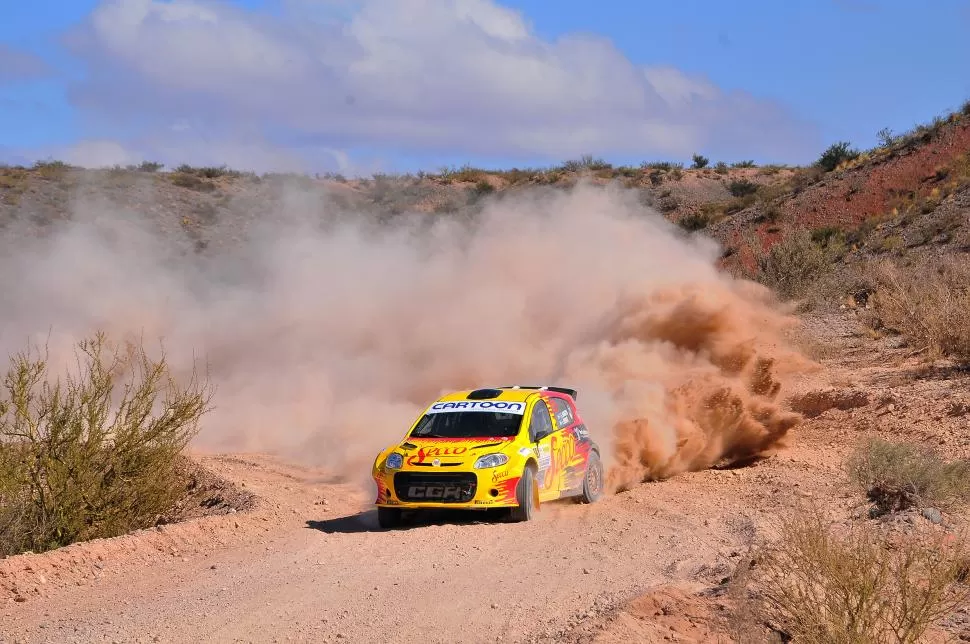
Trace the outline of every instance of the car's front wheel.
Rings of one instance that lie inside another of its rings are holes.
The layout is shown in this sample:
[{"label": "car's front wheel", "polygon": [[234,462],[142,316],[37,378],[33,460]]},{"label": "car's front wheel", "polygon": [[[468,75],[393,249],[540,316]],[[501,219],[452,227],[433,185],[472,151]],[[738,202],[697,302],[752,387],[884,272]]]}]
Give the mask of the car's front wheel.
[{"label": "car's front wheel", "polygon": [[401,511],[399,508],[377,507],[378,522],[381,528],[388,529],[392,529],[401,525]]},{"label": "car's front wheel", "polygon": [[516,489],[516,498],[518,506],[511,509],[510,514],[510,518],[514,521],[528,521],[532,519],[535,508],[535,498],[536,494],[535,485],[535,473],[532,467],[527,466],[524,470]]}]

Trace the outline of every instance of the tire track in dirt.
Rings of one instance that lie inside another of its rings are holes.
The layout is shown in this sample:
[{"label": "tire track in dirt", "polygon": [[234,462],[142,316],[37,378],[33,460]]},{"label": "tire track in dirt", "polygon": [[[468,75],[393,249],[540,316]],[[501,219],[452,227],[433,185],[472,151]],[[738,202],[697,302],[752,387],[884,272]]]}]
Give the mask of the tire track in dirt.
[{"label": "tire track in dirt", "polygon": [[[337,641],[522,642],[619,642],[633,634],[651,643],[678,634],[685,641],[704,641],[710,605],[699,606],[694,590],[719,584],[739,561],[751,533],[771,534],[774,519],[812,503],[844,522],[865,508],[865,499],[846,485],[841,462],[853,444],[869,432],[935,437],[964,454],[970,449],[965,417],[943,418],[952,390],[966,381],[921,378],[916,367],[853,334],[849,324],[834,318],[821,320],[817,337],[836,348],[826,379],[869,395],[859,408],[821,410],[798,427],[788,448],[743,468],[685,473],[666,481],[644,484],[590,506],[567,503],[548,503],[530,523],[440,522],[397,531],[379,531],[369,495],[353,485],[331,482],[326,471],[297,467],[260,454],[201,458],[213,472],[261,497],[255,510],[230,516],[210,517],[115,539],[77,545],[49,553],[0,561],[0,583],[19,585],[26,601],[0,603],[0,642],[204,641],[209,642]],[[102,573],[75,581],[74,572],[97,561]],[[897,402],[891,415],[882,401],[890,392]],[[37,584],[38,572],[50,574],[47,584]]]},{"label": "tire track in dirt", "polygon": [[[380,531],[367,496],[351,487],[324,483],[326,472],[295,468],[266,457],[246,457],[236,460],[205,459],[222,476],[263,496],[261,507],[245,515],[214,517],[167,528],[181,546],[175,555],[160,549],[157,557],[144,557],[129,548],[107,546],[104,541],[138,540],[138,535],[74,546],[102,554],[106,572],[79,585],[52,584],[23,602],[7,601],[0,610],[0,630],[9,641],[157,641],[268,642],[289,637],[299,641],[405,641],[420,637],[433,642],[526,641],[556,636],[570,623],[610,610],[659,583],[688,580],[714,584],[727,573],[742,537],[729,531],[749,507],[759,514],[757,498],[767,502],[775,493],[771,481],[755,475],[776,466],[771,460],[745,471],[707,471],[641,487],[591,506],[568,503],[548,503],[531,523],[476,522],[434,523],[397,531]],[[57,551],[32,557],[34,569],[40,560],[64,556]]]}]

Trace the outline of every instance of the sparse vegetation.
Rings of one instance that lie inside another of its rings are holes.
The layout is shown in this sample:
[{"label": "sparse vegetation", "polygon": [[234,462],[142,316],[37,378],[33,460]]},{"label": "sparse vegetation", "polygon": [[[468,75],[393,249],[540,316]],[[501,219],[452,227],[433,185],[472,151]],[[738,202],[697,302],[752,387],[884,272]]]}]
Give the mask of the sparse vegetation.
[{"label": "sparse vegetation", "polygon": [[862,443],[849,458],[846,465],[850,480],[865,492],[868,498],[874,505],[875,514],[884,514],[908,509],[914,507],[947,507],[970,500],[970,461],[958,460],[946,461],[933,449],[927,446],[873,438]]},{"label": "sparse vegetation", "polygon": [[757,166],[753,160],[743,160],[736,162],[732,163],[732,167],[741,169],[742,168],[753,168]]},{"label": "sparse vegetation", "polygon": [[879,140],[880,145],[886,147],[892,147],[899,139],[899,137],[895,136],[890,128],[883,128],[876,133]]},{"label": "sparse vegetation", "polygon": [[730,182],[728,189],[733,196],[738,198],[753,194],[758,191],[758,185],[746,179],[738,179]]},{"label": "sparse vegetation", "polygon": [[595,158],[591,155],[587,154],[582,156],[577,160],[569,160],[563,163],[560,167],[561,170],[569,172],[580,172],[586,170],[595,171],[612,169],[612,165],[599,158]]},{"label": "sparse vegetation", "polygon": [[714,171],[718,174],[724,175],[729,172],[729,168],[727,164],[722,161],[718,161],[714,167]]},{"label": "sparse vegetation", "polygon": [[961,360],[970,359],[970,321],[966,313],[970,308],[970,264],[961,259],[933,259],[909,265],[901,261],[885,260],[872,263],[866,276],[874,293],[872,297],[872,311],[866,319],[872,328],[889,330],[902,334],[915,347],[926,350],[932,355],[952,357]]},{"label": "sparse vegetation", "polygon": [[685,230],[689,232],[693,232],[701,230],[705,228],[710,224],[712,219],[710,214],[702,211],[703,212],[689,213],[681,218],[678,222],[678,225]]},{"label": "sparse vegetation", "polygon": [[970,602],[970,551],[965,540],[941,534],[926,536],[897,536],[868,525],[857,525],[838,530],[815,513],[795,513],[793,517],[782,520],[780,534],[776,542],[757,551],[739,578],[740,583],[751,583],[765,619],[773,621],[792,641],[824,644],[874,644],[888,642],[907,644],[922,641],[929,627]]},{"label": "sparse vegetation", "polygon": [[831,257],[829,252],[813,240],[811,233],[805,229],[798,229],[774,245],[766,252],[756,252],[757,279],[774,290],[784,298],[803,298],[815,284],[832,270]]},{"label": "sparse vegetation", "polygon": [[72,167],[71,165],[59,160],[49,160],[47,161],[38,161],[33,164],[32,169],[36,171],[38,175],[45,179],[51,180],[56,179],[61,179]]},{"label": "sparse vegetation", "polygon": [[131,169],[141,172],[146,172],[150,173],[159,171],[164,167],[164,163],[156,162],[144,161],[137,166],[131,166]]},{"label": "sparse vegetation", "polygon": [[675,169],[683,169],[683,164],[679,163],[664,161],[657,161],[655,162],[644,162],[641,167],[644,169],[656,170],[669,172]]},{"label": "sparse vegetation", "polygon": [[186,164],[182,164],[175,169],[176,173],[184,175],[191,175],[202,178],[211,179],[222,177],[230,177],[235,178],[243,176],[246,173],[223,166],[214,167],[210,166],[206,167],[194,167]]},{"label": "sparse vegetation", "polygon": [[860,151],[850,148],[850,142],[841,141],[833,144],[824,151],[816,163],[816,165],[826,172],[833,171],[845,162],[855,159],[860,155]]},{"label": "sparse vegetation", "polygon": [[699,154],[694,154],[692,158],[693,162],[692,167],[694,169],[701,169],[707,167],[709,159]]},{"label": "sparse vegetation", "polygon": [[181,387],[172,376],[164,355],[154,360],[139,346],[110,347],[104,334],[99,333],[77,344],[78,371],[63,378],[51,373],[46,354],[29,349],[15,355],[2,383],[6,394],[0,404],[0,554],[7,555],[29,550],[38,552],[84,540],[113,536],[152,525],[175,504],[185,489],[177,464],[186,443],[197,433],[199,419],[207,412],[211,394],[207,384],[193,376]]},{"label": "sparse vegetation", "polygon": [[174,185],[184,188],[201,192],[210,192],[216,189],[215,185],[209,181],[193,173],[189,173],[177,171],[171,175],[171,180]]}]

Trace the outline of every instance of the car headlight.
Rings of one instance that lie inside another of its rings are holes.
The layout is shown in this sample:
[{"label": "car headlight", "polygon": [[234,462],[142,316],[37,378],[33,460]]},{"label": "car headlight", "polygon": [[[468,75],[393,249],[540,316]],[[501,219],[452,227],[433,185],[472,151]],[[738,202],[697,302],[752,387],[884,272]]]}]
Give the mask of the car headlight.
[{"label": "car headlight", "polygon": [[388,469],[400,469],[403,465],[403,455],[399,453],[395,452],[390,454],[387,458],[385,462],[385,467]]},{"label": "car headlight", "polygon": [[507,463],[509,459],[507,455],[502,453],[494,453],[490,454],[484,455],[477,459],[474,465],[474,469],[494,468]]}]

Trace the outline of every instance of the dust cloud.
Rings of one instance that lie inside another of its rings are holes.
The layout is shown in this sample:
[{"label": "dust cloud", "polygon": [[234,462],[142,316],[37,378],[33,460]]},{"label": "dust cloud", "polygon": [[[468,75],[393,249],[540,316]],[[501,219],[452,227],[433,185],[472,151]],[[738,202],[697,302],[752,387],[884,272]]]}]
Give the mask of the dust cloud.
[{"label": "dust cloud", "polygon": [[577,387],[590,431],[602,446],[614,488],[756,454],[779,443],[799,418],[780,403],[786,385],[805,362],[785,340],[784,329],[793,322],[760,286],[730,278],[716,270],[717,247],[709,240],[686,238],[658,214],[641,206],[634,191],[581,184],[567,191],[553,189],[491,197],[471,220],[439,215],[400,216],[391,224],[374,225],[372,219],[314,211],[299,188],[292,188],[282,211],[261,213],[234,242],[189,254],[149,223],[159,206],[134,214],[100,203],[76,204],[70,221],[59,221],[41,236],[4,235],[0,243],[0,291],[3,295],[0,347],[11,354],[28,341],[46,343],[66,366],[72,343],[100,327],[115,339],[142,338],[149,352],[161,340],[171,364],[183,373],[200,357],[215,388],[214,406],[193,446],[198,451],[269,451],[364,482],[378,449],[401,437],[422,407],[445,390],[501,384],[557,384]]}]

